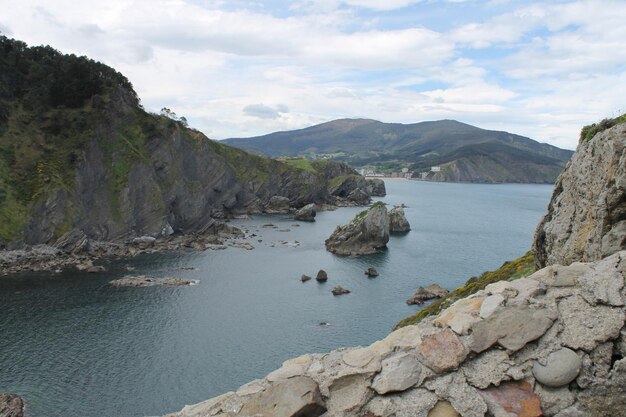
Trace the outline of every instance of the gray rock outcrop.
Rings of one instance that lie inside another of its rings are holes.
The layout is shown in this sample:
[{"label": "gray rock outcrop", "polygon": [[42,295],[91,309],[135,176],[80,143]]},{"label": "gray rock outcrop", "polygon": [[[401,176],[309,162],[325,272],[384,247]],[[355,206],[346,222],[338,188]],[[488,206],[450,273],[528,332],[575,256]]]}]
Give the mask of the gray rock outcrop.
[{"label": "gray rock outcrop", "polygon": [[369,195],[373,196],[382,197],[386,196],[386,189],[384,181],[382,179],[374,178],[370,178],[365,181],[367,181],[365,190]]},{"label": "gray rock outcrop", "polygon": [[311,203],[297,210],[294,215],[295,220],[312,222],[315,221],[316,213],[316,204]]},{"label": "gray rock outcrop", "polygon": [[449,292],[448,290],[442,287],[437,284],[432,284],[425,288],[420,286],[413,296],[409,298],[406,302],[409,305],[420,305],[429,300],[441,298],[446,296]]},{"label": "gray rock outcrop", "polygon": [[385,247],[389,239],[389,218],[386,207],[381,203],[375,203],[373,206],[358,214],[349,224],[337,227],[331,235],[325,242],[326,249],[331,252],[339,255],[350,256],[356,256],[376,253],[378,249]]},{"label": "gray rock outcrop", "polygon": [[15,394],[10,394],[0,393],[0,417],[24,417],[24,403],[21,397]]},{"label": "gray rock outcrop", "polygon": [[316,280],[319,282],[325,282],[328,280],[328,276],[326,271],[324,270],[319,270],[316,276]]},{"label": "gray rock outcrop", "polygon": [[401,206],[397,206],[389,211],[389,231],[393,233],[398,233],[407,232],[411,230],[410,224],[409,223],[405,216],[404,210]]},{"label": "gray rock outcrop", "polygon": [[366,275],[369,277],[375,277],[379,276],[379,274],[377,270],[373,267],[367,267],[369,268],[365,271],[365,275]]},{"label": "gray rock outcrop", "polygon": [[334,296],[341,295],[349,294],[351,292],[341,286],[335,286],[331,291],[331,292]]},{"label": "gray rock outcrop", "polygon": [[[397,330],[367,347],[340,349],[324,354],[305,355],[285,362],[282,367],[261,380],[245,385],[237,391],[182,410],[171,415],[176,417],[205,416],[233,417],[238,416],[266,415],[268,407],[286,410],[282,404],[294,402],[281,416],[403,417],[464,416],[476,417],[495,416],[584,416],[597,417],[626,415],[626,354],[625,300],[626,250],[599,261],[579,264],[574,268],[554,265],[519,280],[496,282],[467,298],[458,301],[435,317]],[[620,274],[622,285],[610,285],[602,292],[608,297],[597,297],[593,286],[588,285],[588,275],[595,272]],[[486,319],[480,315],[484,303],[493,295],[500,299]],[[566,282],[554,280],[554,273],[562,270],[569,277]],[[454,324],[470,316],[469,331]],[[305,404],[313,404],[310,414],[299,414]],[[285,391],[291,383],[293,392],[303,393],[301,398]],[[306,391],[299,388],[304,380],[308,385]]]},{"label": "gray rock outcrop", "polygon": [[626,249],[626,124],[622,123],[597,134],[589,141],[581,141],[572,159],[556,182],[554,192],[548,207],[548,212],[537,228],[532,246],[538,267],[555,264],[568,265],[577,261],[587,262],[600,259],[618,251]]}]

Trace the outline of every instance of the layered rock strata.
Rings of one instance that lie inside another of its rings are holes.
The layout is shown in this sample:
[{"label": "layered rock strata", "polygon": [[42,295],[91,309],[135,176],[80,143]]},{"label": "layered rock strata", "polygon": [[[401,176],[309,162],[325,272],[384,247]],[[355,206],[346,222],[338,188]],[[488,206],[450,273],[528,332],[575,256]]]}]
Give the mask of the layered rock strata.
[{"label": "layered rock strata", "polygon": [[397,330],[385,338],[366,347],[340,349],[324,354],[305,355],[285,362],[281,368],[232,392],[183,409],[170,417],[214,416],[223,417],[245,416],[286,417],[305,416],[344,417],[426,417],[459,415],[468,417],[539,416],[575,417],[626,416],[626,352],[625,303],[626,250],[602,260],[590,263],[575,263],[569,266],[553,265],[520,280],[496,282],[466,299],[461,299],[437,316]]},{"label": "layered rock strata", "polygon": [[622,123],[597,134],[590,141],[584,140],[580,143],[574,156],[556,182],[554,192],[548,207],[548,212],[537,228],[533,244],[536,262],[539,267],[554,264],[569,264],[575,261],[591,261],[599,259],[626,248],[626,124]]}]

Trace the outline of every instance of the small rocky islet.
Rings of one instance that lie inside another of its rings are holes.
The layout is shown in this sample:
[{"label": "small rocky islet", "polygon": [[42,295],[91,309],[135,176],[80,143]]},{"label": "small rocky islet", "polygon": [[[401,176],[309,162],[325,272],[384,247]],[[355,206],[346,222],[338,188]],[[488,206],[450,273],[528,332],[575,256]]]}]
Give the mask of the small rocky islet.
[{"label": "small rocky islet", "polygon": [[[626,195],[626,166],[621,162],[626,151],[626,124],[622,123],[596,134],[591,140],[582,140],[573,160],[558,180],[546,217],[539,225],[533,242],[536,271],[526,278],[513,274],[506,279],[492,282],[481,288],[479,280],[473,279],[460,292],[466,295],[455,300],[444,297],[449,303],[401,326],[384,339],[365,347],[337,349],[323,354],[309,354],[285,361],[281,368],[232,392],[182,409],[169,417],[216,416],[222,417],[251,416],[439,417],[443,416],[488,417],[587,417],[626,417],[626,241],[622,229],[622,214]],[[587,213],[591,208],[604,219],[602,228],[583,223],[590,216],[572,217],[572,213]],[[425,289],[417,292],[420,297],[444,294]],[[603,184],[592,188],[585,188],[591,181]],[[579,198],[581,188],[585,190],[585,199]],[[479,289],[467,294],[469,287]]]}]

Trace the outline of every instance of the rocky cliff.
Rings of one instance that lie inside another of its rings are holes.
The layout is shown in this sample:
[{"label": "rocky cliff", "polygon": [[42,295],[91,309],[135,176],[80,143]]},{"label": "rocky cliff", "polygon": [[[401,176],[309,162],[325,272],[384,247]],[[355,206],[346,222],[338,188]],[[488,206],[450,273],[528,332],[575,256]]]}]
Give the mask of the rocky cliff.
[{"label": "rocky cliff", "polygon": [[527,278],[490,284],[485,289],[457,302],[436,316],[397,330],[384,339],[366,347],[341,349],[324,354],[305,355],[285,362],[281,368],[232,392],[185,408],[171,417],[219,416],[326,417],[421,417],[450,416],[482,417],[539,416],[578,417],[626,416],[626,353],[625,302],[626,250],[598,262],[546,267]]},{"label": "rocky cliff", "polygon": [[588,138],[582,138],[577,150],[571,161],[556,182],[554,192],[548,207],[548,212],[537,228],[533,244],[537,265],[541,267],[553,264],[569,264],[576,261],[591,261],[599,259],[626,248],[626,123],[621,122]]},{"label": "rocky cliff", "polygon": [[97,241],[122,242],[136,236],[166,236],[174,232],[187,233],[205,229],[214,219],[239,213],[280,212],[312,203],[325,204],[366,204],[372,192],[381,192],[379,183],[368,182],[346,164],[313,160],[303,165],[256,156],[211,140],[198,131],[188,128],[185,119],[177,117],[169,110],[160,115],[145,113],[128,79],[111,68],[83,57],[62,54],[49,47],[30,47],[20,42],[0,36],[0,248],[15,248],[25,244],[65,242],[72,236],[84,236]]}]

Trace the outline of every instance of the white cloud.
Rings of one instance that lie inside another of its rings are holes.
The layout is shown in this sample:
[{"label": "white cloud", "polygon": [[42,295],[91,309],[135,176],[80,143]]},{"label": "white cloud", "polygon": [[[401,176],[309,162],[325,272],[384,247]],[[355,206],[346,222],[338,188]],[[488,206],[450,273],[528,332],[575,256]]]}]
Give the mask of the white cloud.
[{"label": "white cloud", "polygon": [[[0,31],[34,45],[49,44],[61,51],[86,55],[111,65],[129,77],[147,108],[155,111],[165,106],[188,118],[191,125],[216,138],[252,135],[300,127],[340,117],[368,117],[396,123],[451,118],[489,128],[506,130],[571,148],[575,146],[579,127],[621,109],[626,92],[626,50],[622,45],[626,35],[626,2],[606,0],[601,7],[594,1],[537,2],[530,4],[514,1],[475,2],[471,10],[504,10],[500,15],[471,19],[459,14],[469,8],[435,0],[320,0],[292,2],[290,7],[272,11],[272,3],[246,1],[120,0],[113,1],[31,0],[7,3],[0,18]],[[446,13],[446,25],[431,23],[429,9],[440,6]]]}]

